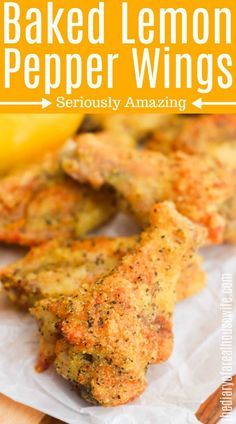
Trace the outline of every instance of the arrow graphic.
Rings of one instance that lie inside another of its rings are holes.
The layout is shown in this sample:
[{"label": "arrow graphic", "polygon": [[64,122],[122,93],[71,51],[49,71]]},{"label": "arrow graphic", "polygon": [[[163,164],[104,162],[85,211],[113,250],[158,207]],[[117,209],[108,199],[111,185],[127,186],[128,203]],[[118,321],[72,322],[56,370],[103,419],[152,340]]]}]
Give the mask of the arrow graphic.
[{"label": "arrow graphic", "polygon": [[2,101],[0,102],[0,106],[41,106],[42,109],[44,109],[50,106],[51,104],[51,102],[44,98],[41,98],[43,99],[39,102],[23,101],[5,101],[7,102]]},{"label": "arrow graphic", "polygon": [[200,98],[198,99],[192,103],[193,105],[199,109],[202,109],[203,106],[236,106],[236,101],[234,102],[229,102],[217,101],[213,102],[208,101],[208,102],[202,100],[202,98]]}]

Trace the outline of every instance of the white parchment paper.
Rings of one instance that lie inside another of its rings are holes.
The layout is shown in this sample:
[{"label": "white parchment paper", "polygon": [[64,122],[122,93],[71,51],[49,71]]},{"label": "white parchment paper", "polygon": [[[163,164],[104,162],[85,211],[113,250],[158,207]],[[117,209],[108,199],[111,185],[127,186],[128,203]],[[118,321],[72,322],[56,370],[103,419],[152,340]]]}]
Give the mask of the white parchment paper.
[{"label": "white parchment paper", "polygon": [[[222,363],[220,346],[221,342],[221,322],[222,318],[221,301],[222,274],[232,274],[233,283],[236,279],[236,245],[204,248],[204,267],[208,274],[207,288],[198,295],[179,303],[176,307],[174,328],[175,338],[175,344],[174,351],[169,361],[162,365],[149,367],[147,376],[149,384],[145,393],[137,400],[128,405],[114,408],[106,408],[91,406],[85,403],[71,387],[68,383],[54,373],[53,369],[38,375],[34,370],[34,365],[37,352],[37,328],[33,319],[28,315],[15,310],[1,293],[0,298],[0,391],[15,400],[35,408],[70,424],[193,424],[198,422],[194,414],[201,402],[205,400],[221,383],[221,375]],[[120,214],[113,223],[102,229],[100,233],[114,236],[133,233],[136,229],[134,223]],[[0,266],[7,264],[22,255],[22,251],[11,248],[0,248]],[[236,311],[234,307],[234,329],[235,327]],[[236,365],[234,360],[234,374],[236,371]],[[235,289],[232,294],[235,298]]]}]

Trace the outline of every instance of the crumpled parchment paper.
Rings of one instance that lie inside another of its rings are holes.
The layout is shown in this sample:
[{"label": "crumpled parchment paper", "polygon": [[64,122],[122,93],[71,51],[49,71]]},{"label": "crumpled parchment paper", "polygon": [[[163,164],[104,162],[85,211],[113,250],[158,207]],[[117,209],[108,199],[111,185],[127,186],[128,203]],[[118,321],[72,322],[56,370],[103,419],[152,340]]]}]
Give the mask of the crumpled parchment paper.
[{"label": "crumpled parchment paper", "polygon": [[[200,405],[222,382],[220,373],[222,365],[220,348],[221,338],[221,280],[224,273],[231,274],[234,282],[236,279],[236,245],[204,248],[204,267],[208,274],[207,288],[198,295],[181,302],[176,306],[174,327],[175,341],[174,352],[166,364],[149,367],[147,378],[149,384],[144,394],[136,401],[124,406],[112,408],[106,408],[91,406],[83,401],[72,387],[55,373],[53,369],[38,375],[34,370],[34,365],[37,352],[37,328],[33,319],[27,314],[15,310],[2,293],[0,298],[0,392],[18,401],[71,424],[193,424],[198,422],[194,414]],[[107,234],[112,236],[130,234],[135,231],[135,225],[127,218],[121,215],[115,219],[113,223],[100,230],[100,234]],[[11,248],[1,248],[0,249],[0,266],[7,264],[22,255],[22,251]],[[234,308],[234,327],[235,329],[236,312]],[[236,366],[234,362],[234,374],[236,371]],[[232,291],[235,298],[236,291]]]}]

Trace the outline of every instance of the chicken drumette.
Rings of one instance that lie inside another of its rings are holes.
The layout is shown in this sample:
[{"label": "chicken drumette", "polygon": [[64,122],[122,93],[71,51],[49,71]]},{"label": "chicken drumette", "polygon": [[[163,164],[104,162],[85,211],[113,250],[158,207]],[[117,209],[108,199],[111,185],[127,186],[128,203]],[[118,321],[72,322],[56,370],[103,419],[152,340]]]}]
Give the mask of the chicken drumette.
[{"label": "chicken drumette", "polygon": [[[128,254],[137,242],[139,236],[118,238],[96,237],[89,239],[81,240],[63,238],[54,240],[40,246],[34,248],[23,258],[5,268],[0,271],[0,281],[9,297],[12,302],[21,307],[26,308],[32,307],[36,301],[45,298],[78,293],[82,287],[94,284],[98,278],[103,277],[118,265],[124,255]],[[177,301],[190,296],[200,291],[205,286],[205,274],[201,268],[201,257],[195,253],[186,264],[177,283]]]},{"label": "chicken drumette", "polygon": [[140,395],[146,387],[145,373],[148,365],[165,361],[171,353],[173,344],[172,323],[176,284],[183,270],[205,235],[205,231],[178,213],[172,203],[165,203],[154,206],[151,213],[151,226],[142,233],[138,242],[135,246],[107,276],[98,279],[94,284],[82,287],[77,295],[43,300],[37,303],[32,312],[39,322],[41,334],[41,349],[38,365],[39,369],[45,368],[53,360],[57,372],[77,386],[83,397],[90,402],[106,406],[113,406],[126,403]]}]

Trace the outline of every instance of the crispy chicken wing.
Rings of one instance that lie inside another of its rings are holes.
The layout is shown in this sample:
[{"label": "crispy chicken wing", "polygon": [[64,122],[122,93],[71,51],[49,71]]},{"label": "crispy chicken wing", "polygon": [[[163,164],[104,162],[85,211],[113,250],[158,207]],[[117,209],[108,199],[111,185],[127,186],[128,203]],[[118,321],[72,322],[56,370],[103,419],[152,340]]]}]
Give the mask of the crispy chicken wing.
[{"label": "crispy chicken wing", "polygon": [[163,122],[163,125],[150,133],[143,147],[151,150],[160,152],[167,155],[176,150],[176,147],[175,143],[177,138],[183,129],[187,126],[189,122],[193,122],[194,118],[190,115],[186,116],[180,115],[170,115],[169,120]]},{"label": "crispy chicken wing", "polygon": [[[202,116],[189,121],[183,127],[175,141],[173,146],[175,150],[182,150],[190,154],[199,155],[208,155],[220,160],[224,165],[226,170],[232,169],[232,177],[235,181],[236,175],[236,115],[210,115],[208,116]],[[224,215],[226,223],[225,237],[224,238],[227,243],[236,243],[236,189],[235,191],[234,197],[224,204],[222,208],[222,214]]]},{"label": "crispy chicken wing", "polygon": [[148,215],[151,207],[154,203],[166,200],[174,201],[179,212],[196,222],[205,226],[208,230],[210,243],[219,243],[223,241],[226,222],[219,209],[224,203],[232,198],[235,190],[235,181],[221,162],[209,157],[203,159],[180,152],[174,153],[168,157],[157,152],[141,151],[130,148],[121,148],[117,146],[104,144],[96,135],[87,134],[79,137],[77,141],[77,147],[73,157],[64,159],[63,166],[67,173],[80,182],[89,182],[94,188],[99,188],[105,184],[108,184],[116,189],[128,203],[132,211],[144,225],[148,222]]},{"label": "crispy chicken wing", "polygon": [[160,131],[173,121],[176,121],[175,115],[151,114],[94,114],[92,115],[87,115],[80,129],[83,132],[87,132],[108,131],[119,136],[118,145],[133,145],[158,129]]},{"label": "crispy chicken wing", "polygon": [[0,271],[0,279],[11,300],[16,304],[27,308],[32,306],[38,300],[48,297],[55,297],[62,294],[67,295],[77,293],[80,289],[81,285],[91,285],[99,278],[105,275],[114,268],[125,254],[135,245],[136,237],[118,238],[95,237],[83,240],[63,238],[53,240],[40,246],[34,248],[22,259]]},{"label": "crispy chicken wing", "polygon": [[163,145],[165,149],[164,153],[170,154],[174,151],[182,151],[191,155],[206,156],[210,156],[224,163],[226,167],[231,169],[234,174],[234,178],[236,175],[236,115],[200,115],[193,117],[183,118],[180,116],[176,115],[172,123],[172,128],[170,125],[166,125],[166,130],[156,133],[147,144],[147,147],[153,150],[162,151],[164,150]]},{"label": "crispy chicken wing", "polygon": [[[108,274],[135,245],[139,237],[130,237],[116,238],[98,237],[84,240],[68,239],[56,239],[33,249],[22,259],[1,270],[0,271],[0,280],[9,297],[12,302],[21,307],[26,308],[32,307],[35,302],[43,298],[75,294],[79,292],[81,286],[90,285],[96,282],[96,280]],[[200,291],[205,286],[205,274],[201,268],[201,257],[195,253],[183,270],[177,284],[177,301],[190,296]]]},{"label": "crispy chicken wing", "polygon": [[166,125],[154,132],[147,144],[148,148],[166,153],[171,153],[169,152],[180,150],[190,154],[204,154],[219,155],[219,148],[222,148],[228,145],[236,144],[236,115],[199,115],[187,117],[183,117],[180,115],[174,115],[171,121],[167,121]]},{"label": "crispy chicken wing", "polygon": [[[174,151],[180,150],[192,155],[205,156],[210,156],[220,161],[228,172],[231,170],[232,174],[232,180],[236,180],[236,115],[211,115],[205,116],[200,115],[184,119],[177,115],[171,126],[166,124],[166,128],[156,132],[147,144],[148,148],[153,150],[162,151],[167,155]],[[236,243],[236,189],[235,191],[234,198],[222,205],[222,213],[225,217],[226,225],[224,240],[229,243]]]},{"label": "crispy chicken wing", "polygon": [[33,308],[32,313],[38,320],[41,332],[41,349],[38,366],[40,370],[47,366],[53,358],[57,372],[78,387],[83,397],[90,402],[106,406],[113,406],[125,403],[139,396],[146,387],[145,373],[148,365],[165,361],[171,353],[173,344],[172,325],[172,318],[175,301],[175,293],[176,283],[193,253],[205,235],[205,231],[178,213],[172,203],[167,202],[153,207],[151,214],[151,226],[143,232],[138,243],[107,276],[98,279],[93,285],[82,287],[76,296],[42,300]]},{"label": "crispy chicken wing", "polygon": [[29,246],[36,245],[60,235],[82,235],[108,220],[115,213],[115,198],[112,192],[106,188],[101,191],[95,191],[88,187],[77,184],[60,169],[58,156],[49,156],[42,163],[28,167],[9,176],[5,177],[0,180],[0,242],[4,242]]},{"label": "crispy chicken wing", "polygon": [[236,144],[236,115],[208,115],[204,116],[200,115],[201,116],[186,120],[175,140],[174,146],[175,150],[182,150],[191,154],[218,154],[219,148],[228,145]]}]

